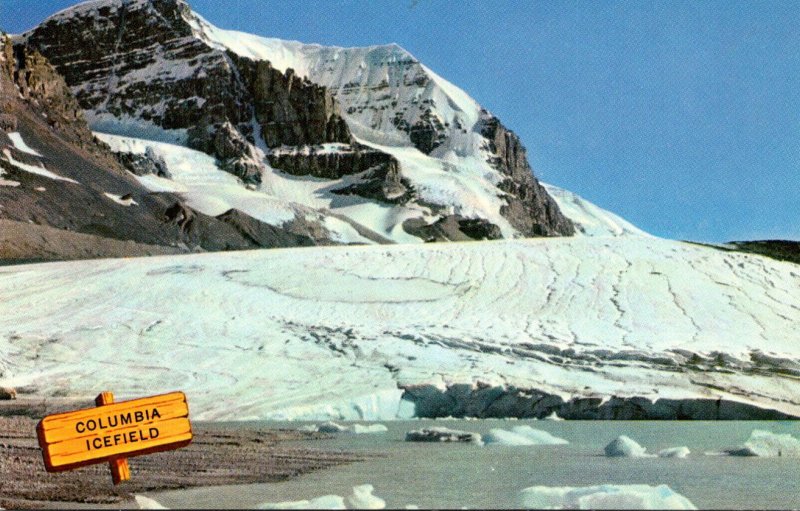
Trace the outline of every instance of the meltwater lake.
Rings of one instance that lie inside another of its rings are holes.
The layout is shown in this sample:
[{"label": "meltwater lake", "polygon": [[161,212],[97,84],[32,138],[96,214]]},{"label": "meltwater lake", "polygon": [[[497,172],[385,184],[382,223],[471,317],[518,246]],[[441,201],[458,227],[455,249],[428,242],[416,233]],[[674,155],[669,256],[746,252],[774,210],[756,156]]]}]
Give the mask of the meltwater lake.
[{"label": "meltwater lake", "polygon": [[[372,484],[375,495],[385,500],[387,508],[403,508],[410,505],[426,508],[520,508],[519,491],[531,486],[591,486],[605,484],[645,484],[654,486],[665,484],[701,509],[800,509],[800,458],[783,456],[770,458],[723,456],[707,454],[741,446],[755,429],[788,434],[800,439],[800,421],[593,421],[467,420],[409,420],[384,422],[388,432],[364,434],[337,433],[333,439],[295,442],[301,446],[383,454],[375,459],[319,471],[280,483],[202,488],[146,494],[166,507],[225,508],[253,508],[261,504],[305,500],[331,494],[343,496],[351,494],[354,486]],[[509,429],[521,425],[528,425],[570,441],[568,445],[534,446],[507,446],[452,443],[417,443],[404,441],[406,431],[428,427],[444,427],[486,434],[493,428]],[[620,435],[628,435],[653,454],[664,448],[686,446],[692,451],[686,458],[606,458],[603,447]],[[297,428],[310,423],[304,422],[227,423],[229,427]]]}]

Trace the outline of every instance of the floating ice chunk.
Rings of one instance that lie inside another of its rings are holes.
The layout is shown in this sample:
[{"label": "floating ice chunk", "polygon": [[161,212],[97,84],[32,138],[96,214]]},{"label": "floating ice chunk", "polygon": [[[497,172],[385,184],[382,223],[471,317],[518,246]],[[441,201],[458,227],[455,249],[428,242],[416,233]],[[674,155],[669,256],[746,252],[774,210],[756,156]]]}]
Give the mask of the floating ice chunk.
[{"label": "floating ice chunk", "polygon": [[407,504],[404,508],[404,509],[413,510],[419,509],[420,508],[416,505],[412,504]]},{"label": "floating ice chunk", "polygon": [[349,509],[383,509],[387,506],[384,500],[372,494],[374,487],[370,483],[353,487],[353,493],[344,500]]},{"label": "floating ice chunk", "polygon": [[345,505],[343,497],[336,495],[326,495],[320,497],[308,500],[292,501],[273,503],[263,503],[256,506],[256,509],[347,509]]},{"label": "floating ice chunk", "polygon": [[521,491],[518,498],[520,507],[540,509],[661,509],[692,510],[697,509],[687,498],[675,492],[667,485],[650,486],[646,485],[601,485],[586,487],[553,487],[537,486],[527,488]]},{"label": "floating ice chunk", "polygon": [[526,425],[516,426],[511,429],[512,432],[530,439],[538,445],[562,445],[569,444],[569,441],[555,436],[545,431],[536,429]]},{"label": "floating ice chunk", "polygon": [[677,447],[667,448],[662,450],[658,452],[658,457],[667,458],[686,458],[690,454],[690,450],[686,446]]},{"label": "floating ice chunk", "polygon": [[480,434],[476,433],[440,427],[433,427],[410,431],[406,433],[405,440],[417,442],[461,442],[483,444],[482,438]]},{"label": "floating ice chunk", "polygon": [[347,431],[347,427],[331,421],[328,421],[317,426],[317,431],[325,433],[338,433]]},{"label": "floating ice chunk", "polygon": [[389,430],[384,424],[370,424],[372,425],[355,424],[351,426],[345,426],[331,421],[318,425],[308,425],[298,428],[299,431],[312,432],[335,433],[345,433],[362,434],[383,433]]},{"label": "floating ice chunk", "polygon": [[483,437],[485,444],[513,446],[548,445],[559,445],[568,444],[568,441],[554,436],[544,431],[534,429],[529,426],[516,426],[510,431],[498,428],[491,429],[489,433]]},{"label": "floating ice chunk", "polygon": [[385,425],[381,424],[361,425],[363,424],[354,424],[350,429],[351,432],[355,434],[362,434],[383,433],[388,431],[388,429]]},{"label": "floating ice chunk", "polygon": [[551,414],[543,418],[542,420],[561,421],[565,420],[558,415],[554,410]]},{"label": "floating ice chunk", "polygon": [[532,439],[500,428],[494,428],[489,431],[489,433],[483,436],[483,440],[486,445],[521,446],[526,446],[537,445]]},{"label": "floating ice chunk", "polygon": [[654,455],[646,453],[646,448],[643,447],[631,438],[624,435],[621,435],[605,447],[605,455],[608,457],[651,457]]},{"label": "floating ice chunk", "polygon": [[725,450],[724,453],[734,456],[782,457],[800,457],[800,441],[789,434],[778,434],[763,430],[754,430],[743,446],[738,448]]},{"label": "floating ice chunk", "polygon": [[164,509],[169,509],[151,498],[140,495],[135,495],[134,497],[139,509],[155,510]]},{"label": "floating ice chunk", "polygon": [[20,133],[16,132],[12,132],[7,134],[11,140],[15,148],[22,152],[38,157],[42,157],[42,155],[33,149],[28,146],[23,139]]}]

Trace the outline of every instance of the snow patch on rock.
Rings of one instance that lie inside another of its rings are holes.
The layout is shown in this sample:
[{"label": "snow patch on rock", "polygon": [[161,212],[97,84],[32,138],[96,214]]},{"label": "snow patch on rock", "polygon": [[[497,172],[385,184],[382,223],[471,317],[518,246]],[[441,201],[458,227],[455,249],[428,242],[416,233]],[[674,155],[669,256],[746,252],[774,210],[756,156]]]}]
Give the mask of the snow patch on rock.
[{"label": "snow patch on rock", "polygon": [[52,172],[41,166],[30,165],[16,160],[8,149],[3,149],[2,153],[4,156],[6,161],[15,167],[23,171],[44,177],[55,180],[68,182],[76,184],[81,184],[76,181],[69,178],[66,178]]},{"label": "snow patch on rock", "polygon": [[132,197],[128,196],[124,196],[113,194],[104,191],[104,195],[116,203],[123,206],[128,207],[134,205],[139,205]]},{"label": "snow patch on rock", "polygon": [[33,149],[25,142],[20,133],[16,132],[12,132],[7,134],[16,149],[27,154],[41,158],[43,156],[41,154]]}]

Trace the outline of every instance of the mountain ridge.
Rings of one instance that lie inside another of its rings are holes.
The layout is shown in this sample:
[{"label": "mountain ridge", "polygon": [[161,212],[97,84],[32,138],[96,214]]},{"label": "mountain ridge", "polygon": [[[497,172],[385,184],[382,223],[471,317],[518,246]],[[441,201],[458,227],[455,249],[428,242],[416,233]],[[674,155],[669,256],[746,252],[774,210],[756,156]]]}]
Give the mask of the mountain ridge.
[{"label": "mountain ridge", "polygon": [[[392,61],[374,60],[357,65],[373,75],[390,73],[387,66],[398,65],[389,88],[400,94],[390,119],[385,111],[376,127],[390,137],[404,137],[402,148],[384,146],[384,135],[364,137],[364,111],[383,111],[374,98],[366,105],[345,101],[347,82],[333,88],[322,76],[301,75],[293,70],[304,65],[294,53],[294,68],[284,68],[278,54],[255,54],[229,42],[230,34],[210,25],[182,0],[104,0],[81,4],[49,17],[37,27],[15,39],[39,49],[62,71],[94,129],[105,133],[181,143],[217,157],[221,167],[268,194],[278,193],[269,181],[280,170],[291,173],[308,168],[307,147],[315,154],[312,167],[321,169],[317,175],[338,179],[350,173],[372,182],[371,189],[396,188],[400,192],[364,195],[360,188],[345,188],[355,199],[389,204],[391,223],[378,234],[408,241],[414,237],[403,231],[405,221],[414,218],[429,225],[447,219],[479,221],[496,226],[503,237],[571,235],[575,229],[533,175],[519,139],[466,94],[431,72],[398,45],[372,47],[379,54],[390,52]],[[319,157],[323,145],[334,141],[348,146],[333,156]],[[300,127],[325,126],[326,136],[298,136]],[[92,49],[67,44],[90,36],[96,42]],[[424,86],[423,97],[411,98],[411,87]],[[339,50],[306,44],[324,53]],[[371,77],[359,89],[374,88]],[[234,83],[225,90],[219,86],[221,80]],[[281,150],[281,158],[270,157],[272,150]],[[416,148],[421,155],[408,155],[408,148]],[[410,111],[404,118],[400,109],[407,104]],[[335,211],[333,199],[325,206]],[[392,198],[404,196],[402,205]]]}]

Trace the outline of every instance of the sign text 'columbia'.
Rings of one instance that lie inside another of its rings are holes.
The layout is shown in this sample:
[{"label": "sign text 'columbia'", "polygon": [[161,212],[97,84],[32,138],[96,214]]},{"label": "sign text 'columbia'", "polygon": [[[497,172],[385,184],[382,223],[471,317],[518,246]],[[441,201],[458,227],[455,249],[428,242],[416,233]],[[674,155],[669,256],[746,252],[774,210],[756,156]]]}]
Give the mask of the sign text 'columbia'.
[{"label": "sign text 'columbia'", "polygon": [[130,457],[178,448],[190,444],[192,433],[186,398],[182,391],[134,400],[113,403],[113,395],[105,393],[98,397],[98,407],[47,416],[36,427],[46,469],[51,472],[67,470],[99,462],[110,461],[114,470],[115,463]]}]

